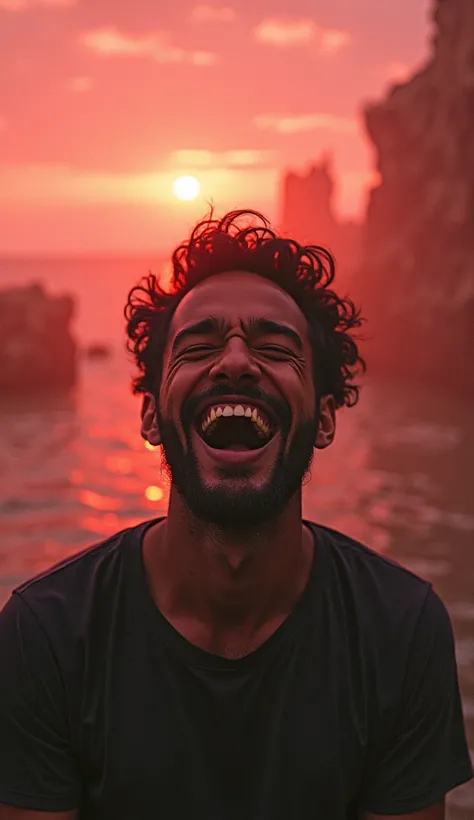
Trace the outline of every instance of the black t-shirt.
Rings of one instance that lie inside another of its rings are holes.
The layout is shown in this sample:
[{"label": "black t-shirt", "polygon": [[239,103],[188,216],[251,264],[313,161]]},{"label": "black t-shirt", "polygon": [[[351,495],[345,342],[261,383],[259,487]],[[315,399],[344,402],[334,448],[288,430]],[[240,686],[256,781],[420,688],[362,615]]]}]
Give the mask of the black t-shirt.
[{"label": "black t-shirt", "polygon": [[0,615],[0,802],[47,812],[80,808],[80,820],[175,820],[194,817],[210,820],[353,820],[360,808],[379,814],[406,814],[437,802],[447,791],[470,779],[472,773],[464,731],[450,622],[445,607],[427,582],[338,532],[312,524],[315,540],[315,560],[307,588],[287,620],[261,647],[240,660],[221,659],[187,642],[156,609],[147,587],[140,543],[150,521],[123,532],[67,560],[17,588]]}]

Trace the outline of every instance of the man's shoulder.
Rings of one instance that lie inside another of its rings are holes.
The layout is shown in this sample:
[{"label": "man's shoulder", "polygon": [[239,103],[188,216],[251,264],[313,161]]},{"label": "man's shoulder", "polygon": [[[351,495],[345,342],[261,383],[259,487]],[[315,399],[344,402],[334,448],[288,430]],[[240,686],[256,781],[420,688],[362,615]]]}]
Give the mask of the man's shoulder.
[{"label": "man's shoulder", "polygon": [[408,584],[417,586],[421,585],[425,586],[429,583],[420,576],[394,559],[377,551],[343,532],[319,523],[309,521],[307,522],[314,532],[325,540],[327,544],[338,557],[349,565],[360,567],[384,575],[403,584]]},{"label": "man's shoulder", "polygon": [[40,617],[45,610],[54,610],[58,615],[58,609],[77,611],[97,595],[103,594],[107,588],[116,589],[124,574],[124,565],[129,553],[135,549],[137,556],[143,532],[152,522],[147,521],[126,528],[99,542],[94,543],[86,548],[56,563],[40,573],[24,581],[13,590],[11,594],[20,596],[33,611]]},{"label": "man's shoulder", "polygon": [[396,561],[380,553],[351,537],[332,528],[308,521],[328,558],[328,571],[344,603],[350,603],[376,623],[378,617],[386,624],[388,620],[400,626],[408,618],[415,622],[433,591],[431,583]]}]

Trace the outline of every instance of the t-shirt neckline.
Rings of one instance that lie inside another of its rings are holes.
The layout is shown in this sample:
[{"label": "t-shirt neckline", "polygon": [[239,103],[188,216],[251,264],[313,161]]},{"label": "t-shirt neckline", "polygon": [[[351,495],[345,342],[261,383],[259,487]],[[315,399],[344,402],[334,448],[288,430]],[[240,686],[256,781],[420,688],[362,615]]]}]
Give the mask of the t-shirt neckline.
[{"label": "t-shirt neckline", "polygon": [[162,637],[170,648],[181,655],[184,662],[190,666],[219,671],[243,671],[264,662],[280,645],[291,637],[316,600],[324,571],[325,553],[324,540],[313,523],[303,519],[303,523],[311,530],[314,541],[314,552],[310,573],[305,587],[292,610],[282,623],[263,643],[242,658],[233,659],[216,655],[190,642],[171,624],[156,605],[149,590],[143,556],[143,543],[144,535],[150,527],[165,519],[161,516],[138,525],[133,552],[137,580],[140,588],[139,597],[143,602],[146,617],[150,623],[156,625]]}]

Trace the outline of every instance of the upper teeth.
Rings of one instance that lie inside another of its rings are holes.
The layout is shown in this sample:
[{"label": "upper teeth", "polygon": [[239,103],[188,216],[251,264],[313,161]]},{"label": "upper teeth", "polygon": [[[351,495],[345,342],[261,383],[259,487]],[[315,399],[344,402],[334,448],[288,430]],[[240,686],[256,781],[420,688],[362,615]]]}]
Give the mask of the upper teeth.
[{"label": "upper teeth", "polygon": [[261,431],[268,436],[270,432],[270,427],[263,419],[256,407],[245,405],[238,405],[227,405],[215,406],[209,409],[207,415],[203,421],[201,426],[203,432],[214,422],[221,416],[226,417],[236,416],[237,417],[248,417],[257,427]]}]

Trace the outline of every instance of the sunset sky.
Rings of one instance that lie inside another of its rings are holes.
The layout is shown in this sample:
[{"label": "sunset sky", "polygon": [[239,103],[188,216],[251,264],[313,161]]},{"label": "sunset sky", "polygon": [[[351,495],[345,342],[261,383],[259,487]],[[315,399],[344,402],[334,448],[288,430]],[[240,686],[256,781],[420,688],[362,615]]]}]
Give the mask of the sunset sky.
[{"label": "sunset sky", "polygon": [[[341,213],[360,215],[374,160],[358,115],[365,101],[380,98],[393,80],[406,76],[426,58],[430,37],[429,0],[263,0],[231,0],[227,3],[201,4],[177,0],[0,0],[0,254],[20,254],[159,250],[180,237],[211,200],[219,211],[238,206],[258,207],[275,219],[281,170],[286,167],[299,169],[328,149],[333,152],[338,184],[338,207]],[[173,180],[182,174],[193,174],[201,182],[201,196],[192,203],[179,202],[172,194]]]}]

